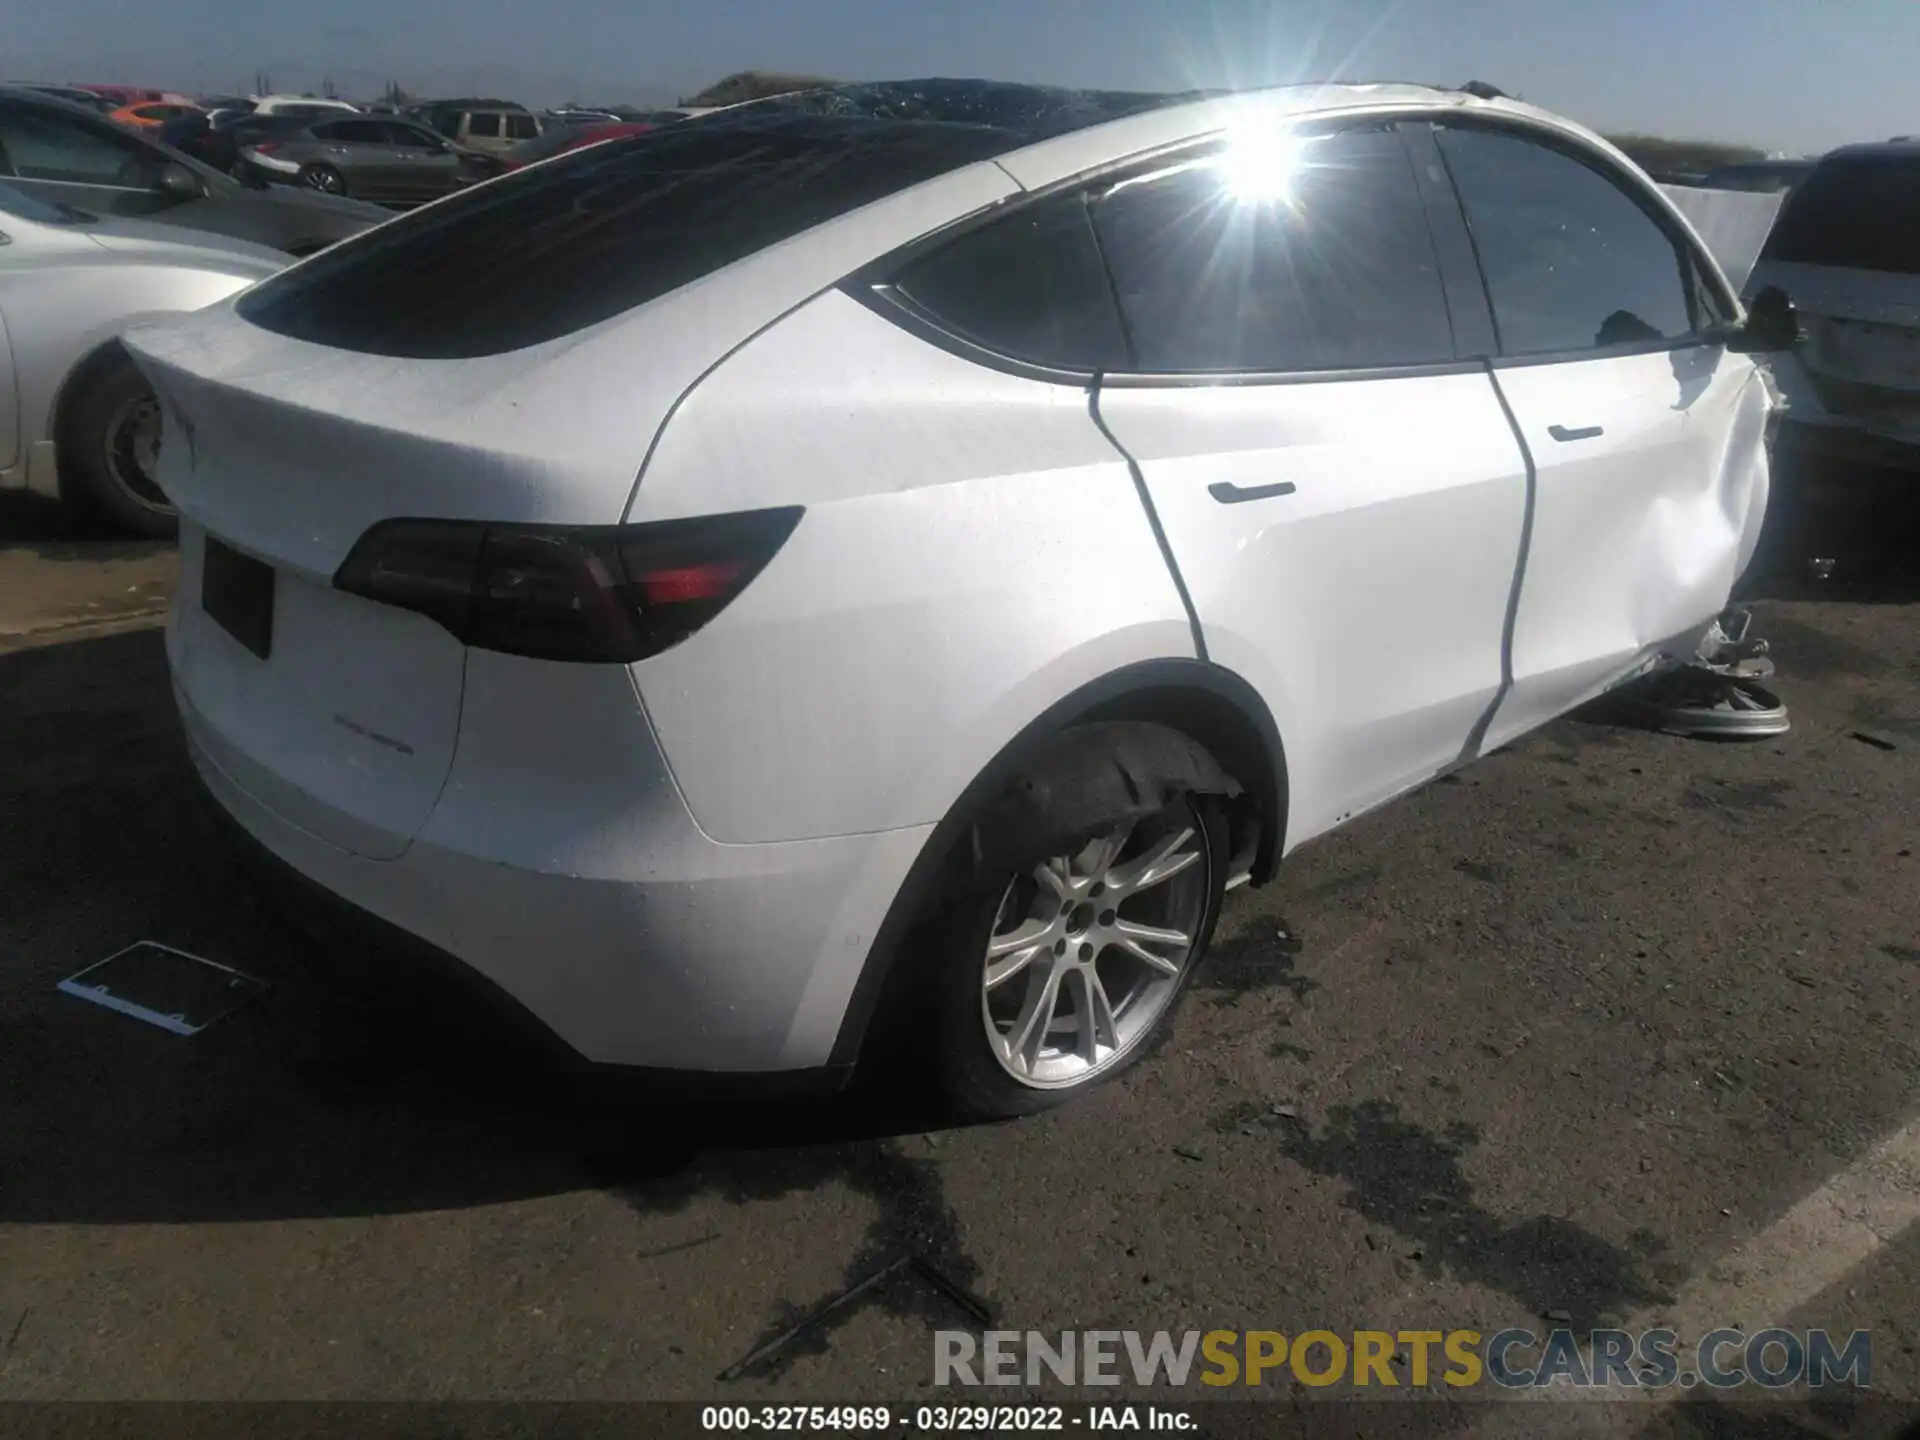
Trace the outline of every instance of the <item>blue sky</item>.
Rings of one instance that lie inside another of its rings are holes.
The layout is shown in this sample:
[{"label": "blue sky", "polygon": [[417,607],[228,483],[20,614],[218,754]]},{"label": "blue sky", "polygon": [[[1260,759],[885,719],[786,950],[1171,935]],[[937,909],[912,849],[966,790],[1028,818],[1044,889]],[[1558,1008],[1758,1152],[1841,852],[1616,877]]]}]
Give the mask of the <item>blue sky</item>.
[{"label": "blue sky", "polygon": [[1920,0],[1192,0],[317,0],[280,4],[234,0],[12,0],[0,61],[9,78],[139,83],[187,89],[245,88],[263,68],[278,88],[309,89],[330,76],[344,94],[376,95],[389,77],[418,92],[501,91],[533,103],[670,99],[735,70],[762,67],[861,79],[953,75],[1120,87],[1166,88],[1332,78],[1413,80],[1453,84],[1479,78],[1601,128],[1742,141],[1793,152],[1920,131]]}]

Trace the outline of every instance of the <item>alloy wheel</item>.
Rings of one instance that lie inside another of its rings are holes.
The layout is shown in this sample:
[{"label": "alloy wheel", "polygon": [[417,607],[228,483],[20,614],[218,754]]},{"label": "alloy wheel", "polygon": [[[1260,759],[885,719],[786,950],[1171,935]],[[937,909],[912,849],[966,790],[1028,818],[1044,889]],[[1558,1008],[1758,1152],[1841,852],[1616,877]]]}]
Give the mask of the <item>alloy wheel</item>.
[{"label": "alloy wheel", "polygon": [[168,515],[174,509],[156,482],[162,424],[158,401],[150,394],[130,397],[115,408],[105,430],[104,453],[106,472],[116,487],[142,509]]},{"label": "alloy wheel", "polygon": [[1019,1083],[1044,1090],[1077,1087],[1111,1068],[1147,1038],[1179,994],[1207,912],[1214,869],[1203,825],[1185,798],[1148,820],[1116,827],[1070,855],[1056,856],[1015,878],[1004,893],[983,960],[980,995],[987,1044],[1004,1071]]}]

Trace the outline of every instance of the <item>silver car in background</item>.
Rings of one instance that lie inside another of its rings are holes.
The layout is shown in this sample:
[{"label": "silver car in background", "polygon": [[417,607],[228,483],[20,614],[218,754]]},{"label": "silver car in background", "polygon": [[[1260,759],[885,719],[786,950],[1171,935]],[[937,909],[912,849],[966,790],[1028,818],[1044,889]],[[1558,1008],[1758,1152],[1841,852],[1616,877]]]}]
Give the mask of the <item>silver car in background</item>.
[{"label": "silver car in background", "polygon": [[140,221],[104,218],[67,206],[46,204],[0,182],[0,491],[30,491],[65,502],[121,529],[147,535],[171,535],[176,523],[173,509],[154,481],[161,426],[152,391],[116,338],[129,323],[194,310],[223,300],[290,263],[286,254],[247,242]]}]

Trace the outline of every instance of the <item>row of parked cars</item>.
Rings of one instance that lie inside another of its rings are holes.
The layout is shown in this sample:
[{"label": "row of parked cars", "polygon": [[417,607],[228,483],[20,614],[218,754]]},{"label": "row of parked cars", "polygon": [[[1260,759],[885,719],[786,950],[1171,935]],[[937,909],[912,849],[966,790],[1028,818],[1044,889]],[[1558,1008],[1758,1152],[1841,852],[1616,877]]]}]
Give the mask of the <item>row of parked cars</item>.
[{"label": "row of parked cars", "polygon": [[932,81],[808,91],[556,158],[285,265],[286,253],[168,223],[277,208],[289,241],[317,214],[349,230],[378,217],[323,189],[254,192],[108,124],[125,164],[86,206],[0,179],[0,292],[18,401],[0,472],[154,530],[179,520],[182,562],[167,646],[190,755],[215,807],[285,897],[378,958],[382,986],[411,974],[465,979],[577,1062],[835,1084],[879,1042],[973,1115],[1021,1113],[1083,1093],[1151,1052],[1203,958],[1229,887],[1268,880],[1288,851],[1634,677],[1691,657],[1754,552],[1768,497],[1772,397],[1760,365],[1804,359],[1830,405],[1861,397],[1897,431],[1915,404],[1915,147],[1836,153],[1794,195],[1747,304],[1670,198],[1598,135],[1529,105],[1428,87],[1327,85],[1206,99]]},{"label": "row of parked cars", "polygon": [[642,110],[624,106],[536,111],[510,100],[465,96],[401,107],[386,103],[364,106],[331,97],[288,95],[191,97],[129,87],[93,87],[35,84],[22,87],[103,113],[116,124],[144,133],[249,185],[291,185],[401,208],[428,202],[477,181],[597,141],[636,133],[700,113],[700,109]]},{"label": "row of parked cars", "polygon": [[402,208],[432,201],[461,188],[583,146],[642,133],[685,117],[673,113],[632,120],[582,118],[540,129],[531,112],[508,112],[455,104],[418,114],[251,117],[209,130],[186,147],[245,183],[290,185]]},{"label": "row of parked cars", "polygon": [[[223,123],[179,149],[161,142],[162,127],[123,124],[109,96],[85,103],[56,86],[0,86],[0,410],[0,490],[22,490],[61,500],[125,532],[172,534],[175,512],[153,480],[160,419],[148,389],[114,338],[130,320],[210,304],[293,259],[307,256],[392,219],[393,210],[377,202],[416,203],[568,149],[655,128],[646,124],[576,115],[535,137],[536,152],[519,156],[469,152],[419,120],[370,114],[339,101],[274,96],[215,113]],[[470,132],[490,102],[454,102],[429,117]],[[208,137],[228,139],[224,155]]]}]

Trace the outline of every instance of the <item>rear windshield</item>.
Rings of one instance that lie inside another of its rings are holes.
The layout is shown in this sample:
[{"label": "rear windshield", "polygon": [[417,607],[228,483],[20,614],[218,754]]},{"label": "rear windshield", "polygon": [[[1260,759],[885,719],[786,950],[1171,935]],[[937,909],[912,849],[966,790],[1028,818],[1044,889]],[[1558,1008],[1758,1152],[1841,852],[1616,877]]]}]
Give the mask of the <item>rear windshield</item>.
[{"label": "rear windshield", "polygon": [[909,186],[1019,146],[1024,137],[1009,130],[946,123],[763,113],[715,117],[662,130],[618,146],[586,148],[378,227],[252,290],[236,307],[246,320],[270,331],[334,348],[399,357],[464,358],[509,352],[572,333],[657,298],[746,256]]},{"label": "rear windshield", "polygon": [[1790,197],[1763,250],[1764,260],[1908,274],[1920,273],[1920,150],[1845,156],[1823,161]]}]

